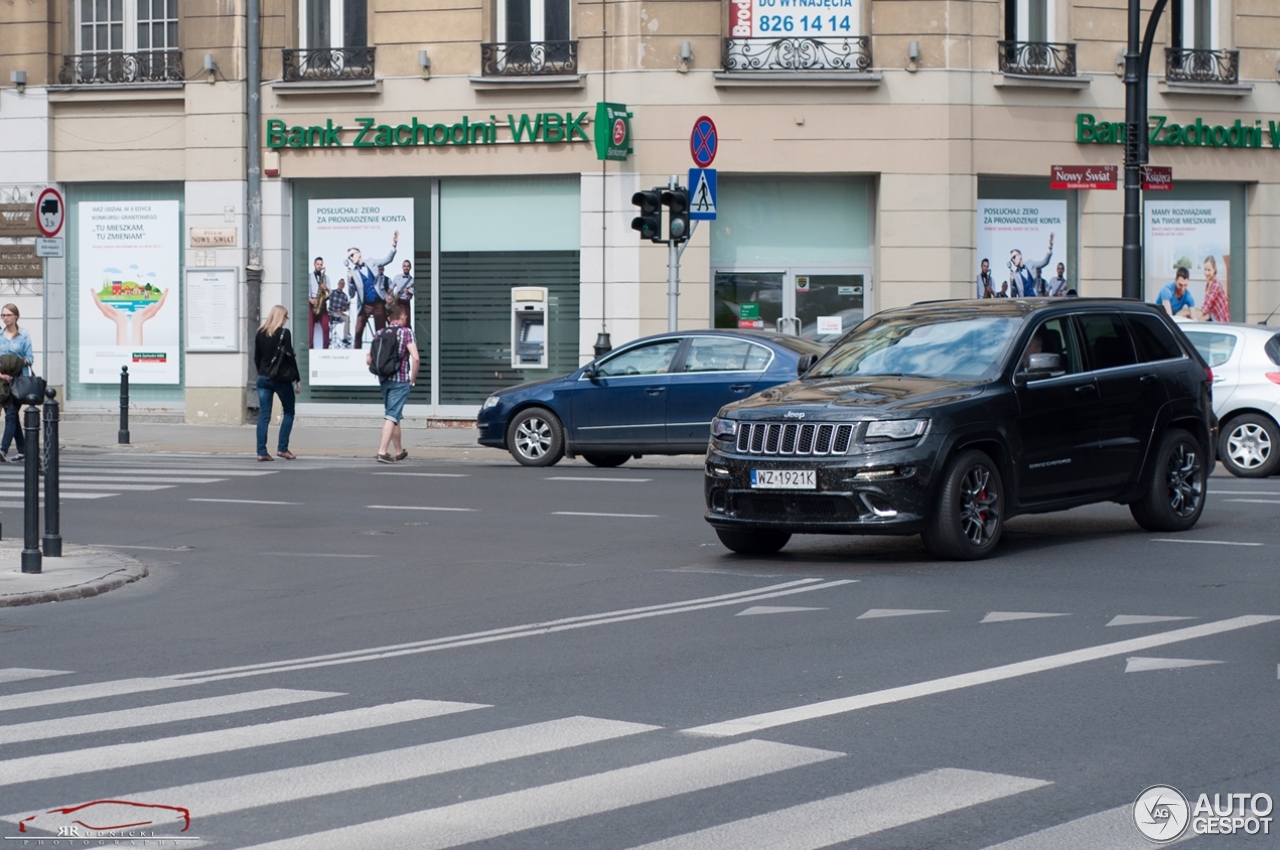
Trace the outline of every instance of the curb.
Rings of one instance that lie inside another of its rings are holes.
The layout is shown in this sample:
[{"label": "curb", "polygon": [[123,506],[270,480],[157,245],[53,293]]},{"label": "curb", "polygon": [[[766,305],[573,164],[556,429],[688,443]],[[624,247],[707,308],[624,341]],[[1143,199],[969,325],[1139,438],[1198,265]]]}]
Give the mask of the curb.
[{"label": "curb", "polygon": [[48,602],[68,601],[96,596],[137,581],[149,575],[149,568],[141,562],[123,566],[91,581],[62,588],[0,595],[0,608],[30,605]]}]

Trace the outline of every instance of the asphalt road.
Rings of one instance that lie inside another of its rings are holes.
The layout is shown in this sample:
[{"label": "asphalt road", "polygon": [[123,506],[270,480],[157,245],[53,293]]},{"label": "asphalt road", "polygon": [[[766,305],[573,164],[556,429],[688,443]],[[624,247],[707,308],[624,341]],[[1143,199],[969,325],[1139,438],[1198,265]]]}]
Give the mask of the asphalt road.
[{"label": "asphalt road", "polygon": [[[154,834],[200,839],[159,846],[594,848],[931,848],[1020,850],[1149,847],[1132,823],[1133,800],[1149,785],[1171,784],[1195,803],[1199,794],[1280,794],[1275,722],[1280,673],[1280,482],[1214,477],[1204,519],[1187,535],[1148,535],[1116,504],[1012,521],[996,558],[964,564],[931,561],[917,538],[797,537],[775,558],[730,556],[702,519],[701,471],[663,466],[599,470],[573,462],[538,470],[503,464],[410,461],[394,467],[334,459],[265,465],[222,457],[70,455],[64,486],[64,500],[63,533],[70,542],[114,546],[152,565],[151,577],[94,599],[0,610],[0,816],[3,835],[73,823],[101,826],[155,820]],[[1280,846],[1272,834],[1193,837],[1189,846],[1259,848]],[[62,815],[49,810],[100,800],[146,803],[150,808],[106,804]],[[191,810],[189,830],[168,821],[179,807]]]}]

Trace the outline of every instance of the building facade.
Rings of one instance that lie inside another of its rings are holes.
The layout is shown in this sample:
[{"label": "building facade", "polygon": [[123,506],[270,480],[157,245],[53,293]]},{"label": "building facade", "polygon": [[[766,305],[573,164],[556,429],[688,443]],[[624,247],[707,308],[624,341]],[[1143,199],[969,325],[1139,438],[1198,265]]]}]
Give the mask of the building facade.
[{"label": "building facade", "polygon": [[[707,115],[718,128],[716,220],[700,222],[681,261],[679,327],[760,325],[831,337],[873,311],[919,301],[983,295],[985,259],[993,295],[1077,290],[1081,295],[1120,295],[1123,191],[1107,188],[1105,169],[1077,169],[1053,182],[1053,166],[1120,166],[1123,156],[1125,0],[474,0],[417,4],[394,0],[262,0],[262,308],[286,304],[305,377],[301,413],[347,415],[377,411],[377,391],[356,347],[383,319],[375,295],[413,280],[408,304],[421,350],[430,358],[408,410],[411,417],[467,418],[493,389],[566,371],[590,358],[602,330],[615,344],[668,327],[667,251],[631,230],[633,192],[688,178],[694,121]],[[0,203],[7,204],[0,277],[49,355],[44,370],[76,411],[115,405],[120,365],[129,365],[138,405],[200,422],[242,422],[249,371],[246,0],[16,0],[0,12]],[[1180,0],[1164,15],[1150,65],[1151,164],[1172,168],[1172,187],[1145,192],[1146,296],[1152,299],[1185,266],[1202,300],[1216,277],[1235,321],[1261,321],[1280,303],[1280,7],[1268,0]],[[49,261],[47,344],[39,282],[23,263],[31,235],[16,223],[42,186],[57,185],[67,197],[66,259]],[[622,161],[597,159],[601,103],[626,105],[631,153]],[[515,289],[540,295],[546,322],[528,339],[513,331]],[[517,362],[521,342],[543,344],[546,363]]]}]

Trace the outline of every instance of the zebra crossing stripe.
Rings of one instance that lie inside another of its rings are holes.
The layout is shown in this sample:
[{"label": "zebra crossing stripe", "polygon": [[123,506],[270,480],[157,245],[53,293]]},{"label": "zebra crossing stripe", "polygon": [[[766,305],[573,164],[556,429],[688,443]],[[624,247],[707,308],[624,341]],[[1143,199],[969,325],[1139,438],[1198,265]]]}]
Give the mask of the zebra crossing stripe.
[{"label": "zebra crossing stripe", "polygon": [[424,719],[486,707],[478,704],[421,700],[399,702],[321,715],[131,743],[76,750],[0,761],[0,786],[4,786],[124,767],[163,762],[296,741]]},{"label": "zebra crossing stripe", "polygon": [[257,691],[86,715],[0,726],[0,744],[6,744],[162,724],[184,720],[217,716],[340,696],[344,693],[281,689],[267,689]]},{"label": "zebra crossing stripe", "polygon": [[[193,801],[202,817],[206,817],[426,777],[620,738],[655,730],[661,727],[578,716],[320,763],[124,795],[125,799],[179,799]],[[23,815],[13,815],[5,820],[19,820]]]},{"label": "zebra crossing stripe", "polygon": [[[631,850],[721,850],[736,847],[749,847],[753,850],[815,850],[1020,793],[1052,784],[1041,780],[961,769],[941,769],[865,789],[760,815],[646,844]],[[1084,843],[1072,847],[1097,850],[1097,845]]]},{"label": "zebra crossing stripe", "polygon": [[15,668],[0,668],[0,684],[38,678],[61,675],[68,675],[71,671],[49,670],[13,667]]},{"label": "zebra crossing stripe", "polygon": [[165,678],[136,678],[105,682],[92,683],[0,696],[0,712],[139,693],[189,686],[199,682]]},{"label": "zebra crossing stripe", "polygon": [[[106,498],[115,495],[113,492],[97,493],[92,493],[66,492],[65,489],[60,492],[60,499],[77,499],[81,500]],[[21,498],[25,496],[24,491],[20,490],[0,490],[0,498]]]},{"label": "zebra crossing stripe", "polygon": [[[1142,836],[1135,827],[1133,817],[1133,804],[1100,812],[1048,828],[986,848],[986,850],[1082,850],[1150,850],[1154,845]],[[1189,831],[1184,837],[1172,843],[1179,843],[1192,837]]]},{"label": "zebra crossing stripe", "polygon": [[[146,475],[150,476],[195,474],[237,477],[255,477],[276,474],[274,470],[268,471],[231,470],[218,468],[188,467],[163,467],[150,466],[134,468],[110,468],[109,474],[119,476]],[[60,464],[59,475],[66,474],[106,474],[103,467],[87,467],[76,465]],[[20,469],[8,474],[0,473],[0,479],[7,478],[22,479],[22,473]]]},{"label": "zebra crossing stripe", "polygon": [[440,850],[703,790],[842,757],[842,753],[749,739],[738,743],[500,795],[263,844],[245,850],[349,850],[353,847],[411,847],[415,850]]}]

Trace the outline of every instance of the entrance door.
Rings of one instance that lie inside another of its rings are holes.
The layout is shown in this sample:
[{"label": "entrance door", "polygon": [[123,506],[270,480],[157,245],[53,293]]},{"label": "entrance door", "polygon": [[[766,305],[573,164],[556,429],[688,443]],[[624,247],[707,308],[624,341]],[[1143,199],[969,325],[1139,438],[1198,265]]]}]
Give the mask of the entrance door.
[{"label": "entrance door", "polygon": [[800,320],[800,337],[831,345],[864,318],[865,275],[850,273],[817,273],[797,272],[794,276],[794,310],[791,314]]},{"label": "entrance door", "polygon": [[731,328],[748,327],[774,329],[779,318],[784,315],[785,271],[757,272],[717,271],[714,276],[713,297],[714,301],[713,328]]}]

